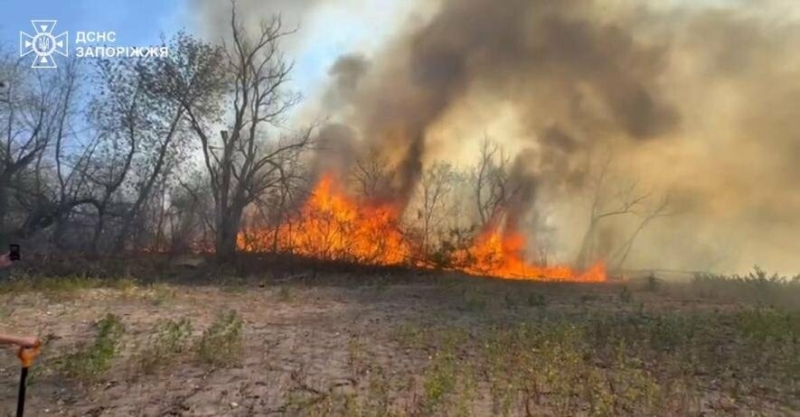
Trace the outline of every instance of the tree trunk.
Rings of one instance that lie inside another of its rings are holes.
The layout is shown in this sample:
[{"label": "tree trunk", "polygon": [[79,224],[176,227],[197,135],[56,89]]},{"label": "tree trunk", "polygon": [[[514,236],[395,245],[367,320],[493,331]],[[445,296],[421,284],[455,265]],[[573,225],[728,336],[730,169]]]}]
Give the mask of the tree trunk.
[{"label": "tree trunk", "polygon": [[52,242],[55,247],[59,249],[63,249],[64,245],[64,237],[66,232],[69,216],[64,215],[58,216],[55,220],[55,225],[52,237]]},{"label": "tree trunk", "polygon": [[229,263],[233,261],[235,257],[237,246],[237,238],[240,228],[243,211],[243,207],[238,207],[238,205],[234,205],[223,212],[221,216],[221,222],[217,225],[216,238],[216,254],[218,262],[223,263]]},{"label": "tree trunk", "polygon": [[97,255],[99,252],[99,243],[104,228],[105,222],[105,209],[98,210],[98,219],[96,223],[93,236],[91,250],[92,254]]},{"label": "tree trunk", "polygon": [[152,172],[139,194],[129,213],[125,218],[115,243],[114,248],[116,252],[120,252],[124,250],[127,237],[133,222],[140,213],[143,206],[149,197],[157,180],[160,178],[166,161],[166,157],[177,127],[183,113],[181,110],[173,118],[168,135],[159,149],[159,154]]}]

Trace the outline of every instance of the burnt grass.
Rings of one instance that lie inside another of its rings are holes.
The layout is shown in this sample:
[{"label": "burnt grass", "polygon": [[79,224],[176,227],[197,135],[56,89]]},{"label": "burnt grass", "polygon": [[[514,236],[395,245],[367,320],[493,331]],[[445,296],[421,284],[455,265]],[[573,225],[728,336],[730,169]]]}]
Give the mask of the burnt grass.
[{"label": "burnt grass", "polygon": [[[114,416],[202,416],[325,415],[347,416],[592,415],[800,415],[800,280],[771,276],[757,269],[749,275],[729,277],[706,275],[680,279],[648,274],[593,285],[505,281],[441,272],[327,263],[281,256],[247,256],[230,268],[149,254],[135,259],[43,259],[18,268],[0,286],[0,332],[38,334],[46,343],[31,372],[25,415]],[[15,407],[19,365],[12,352],[0,356],[0,415],[11,414]]]}]

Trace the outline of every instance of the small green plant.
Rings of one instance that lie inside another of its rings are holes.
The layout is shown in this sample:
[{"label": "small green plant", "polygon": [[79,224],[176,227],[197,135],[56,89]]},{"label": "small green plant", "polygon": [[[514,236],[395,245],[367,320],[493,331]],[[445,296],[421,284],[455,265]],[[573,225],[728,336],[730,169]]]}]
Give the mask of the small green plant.
[{"label": "small green plant", "polygon": [[63,373],[69,377],[87,382],[91,382],[101,375],[110,367],[110,363],[116,352],[121,337],[124,333],[124,326],[116,315],[109,313],[97,323],[97,333],[92,344],[81,346],[75,351],[62,359],[61,366]]},{"label": "small green plant", "polygon": [[431,415],[435,414],[443,404],[447,395],[453,392],[456,387],[456,365],[451,354],[439,352],[434,359],[434,361],[426,374],[423,384],[424,394],[420,408],[424,415]]},{"label": "small green plant", "polygon": [[231,310],[227,312],[219,315],[209,328],[205,330],[196,345],[196,351],[198,359],[202,362],[214,366],[222,366],[235,364],[240,360],[243,353],[243,321],[235,310]]},{"label": "small green plant", "polygon": [[163,320],[158,322],[148,344],[147,348],[139,354],[139,364],[142,370],[146,373],[150,373],[174,359],[178,354],[183,353],[186,349],[192,328],[190,319],[185,318],[178,321],[171,320]]}]

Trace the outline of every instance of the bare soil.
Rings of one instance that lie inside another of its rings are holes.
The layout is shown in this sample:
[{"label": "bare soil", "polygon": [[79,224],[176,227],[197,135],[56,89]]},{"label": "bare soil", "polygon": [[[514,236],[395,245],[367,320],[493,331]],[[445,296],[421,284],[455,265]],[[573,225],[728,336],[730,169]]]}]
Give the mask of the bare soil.
[{"label": "bare soil", "polygon": [[[47,342],[34,366],[27,396],[27,415],[124,416],[395,415],[639,415],[652,414],[735,415],[751,412],[762,415],[800,415],[797,380],[787,385],[784,374],[766,375],[764,382],[752,375],[733,375],[724,370],[695,370],[697,374],[672,375],[670,367],[658,362],[672,353],[642,354],[643,363],[630,366],[645,373],[659,394],[629,394],[612,390],[611,396],[637,395],[630,402],[667,401],[684,391],[685,403],[630,410],[616,403],[603,409],[597,391],[563,396],[579,398],[572,405],[560,403],[559,379],[542,379],[535,398],[517,394],[525,390],[517,386],[505,407],[493,387],[512,358],[501,357],[494,366],[488,345],[524,325],[535,332],[540,322],[577,323],[592,317],[657,317],[714,315],[722,322],[753,305],[726,298],[698,296],[687,289],[645,289],[642,283],[590,285],[513,282],[464,277],[405,273],[365,276],[342,273],[274,279],[256,278],[224,285],[157,284],[46,290],[10,291],[0,295],[0,332],[37,334]],[[200,338],[221,312],[235,310],[243,321],[243,352],[232,352],[230,365],[210,365],[198,360],[192,348],[166,358],[155,371],[142,372],[142,356],[157,324],[167,319],[192,321],[191,341]],[[65,356],[96,339],[98,321],[110,312],[125,326],[108,368],[92,379],[69,377],[61,371]],[[0,414],[14,415],[20,366],[12,351],[0,356]],[[719,349],[742,349],[735,324],[731,331],[715,338]],[[604,354],[576,359],[600,376]],[[781,342],[780,349],[798,349],[798,341]],[[748,387],[732,387],[731,381],[747,377]],[[789,326],[798,327],[797,315],[790,315]],[[681,391],[671,383],[690,380]],[[603,351],[600,342],[587,352]],[[458,371],[452,372],[444,365],[453,363]],[[538,371],[550,365],[538,363]]]}]

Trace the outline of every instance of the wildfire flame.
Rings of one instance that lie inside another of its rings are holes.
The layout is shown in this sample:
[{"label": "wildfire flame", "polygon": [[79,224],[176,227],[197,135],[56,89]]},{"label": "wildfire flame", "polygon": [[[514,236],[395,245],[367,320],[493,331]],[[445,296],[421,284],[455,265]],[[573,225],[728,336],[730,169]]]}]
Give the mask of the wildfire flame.
[{"label": "wildfire flame", "polygon": [[[397,265],[408,264],[424,268],[431,267],[429,263],[418,259],[414,261],[415,245],[406,239],[398,226],[402,213],[393,206],[385,204],[360,204],[350,197],[340,188],[332,175],[325,175],[318,183],[313,192],[297,215],[277,228],[244,232],[238,235],[238,245],[241,250],[253,252],[272,250],[326,260],[346,261],[375,265]],[[580,282],[606,282],[605,266],[598,264],[581,273],[567,266],[540,266],[528,263],[524,259],[525,237],[519,233],[505,232],[497,227],[491,227],[476,238],[470,247],[456,251],[451,258],[452,269],[473,275],[519,280],[563,281]]]},{"label": "wildfire flame", "polygon": [[328,260],[338,260],[381,265],[395,265],[403,263],[410,255],[409,245],[405,242],[400,230],[396,227],[398,215],[395,209],[387,205],[377,206],[358,206],[335,184],[333,176],[324,176],[318,184],[296,219],[291,219],[274,230],[257,231],[254,236],[239,235],[239,248],[248,251],[256,251],[263,250],[271,245],[279,251]]},{"label": "wildfire flame", "polygon": [[566,281],[579,282],[606,282],[605,266],[599,263],[581,273],[568,266],[541,266],[527,263],[523,258],[524,249],[526,245],[524,236],[518,233],[509,233],[503,234],[499,228],[492,228],[477,238],[470,248],[457,252],[455,256],[455,264],[460,265],[459,270],[469,274],[495,277],[507,279],[524,280]]}]

